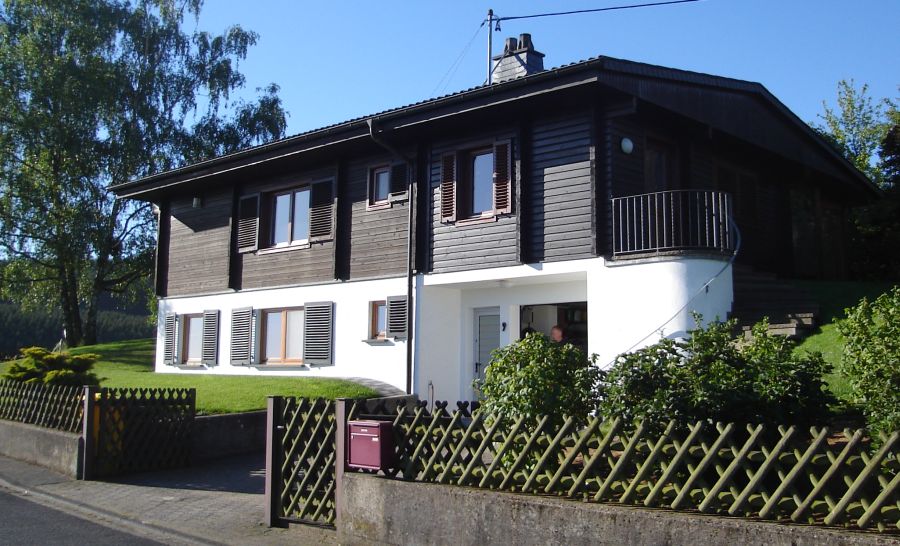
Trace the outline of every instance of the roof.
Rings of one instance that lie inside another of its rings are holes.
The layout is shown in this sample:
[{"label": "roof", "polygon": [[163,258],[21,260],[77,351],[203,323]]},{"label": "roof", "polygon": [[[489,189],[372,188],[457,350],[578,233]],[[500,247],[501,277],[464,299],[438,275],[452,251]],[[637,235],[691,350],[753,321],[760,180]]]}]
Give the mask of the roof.
[{"label": "roof", "polygon": [[159,189],[158,185],[167,185],[166,181],[188,177],[193,173],[214,174],[217,167],[233,161],[254,156],[282,148],[288,148],[355,128],[366,128],[369,120],[379,121],[467,101],[471,99],[510,89],[529,86],[582,71],[619,72],[641,77],[669,80],[696,85],[713,87],[757,95],[786,117],[788,122],[794,125],[817,143],[846,169],[847,174],[876,191],[874,184],[771,93],[760,83],[603,56],[596,56],[591,58],[566,64],[520,78],[498,83],[481,85],[444,95],[358,117],[296,134],[277,140],[142,178],[113,185],[109,188],[121,197],[135,197],[150,190]]}]

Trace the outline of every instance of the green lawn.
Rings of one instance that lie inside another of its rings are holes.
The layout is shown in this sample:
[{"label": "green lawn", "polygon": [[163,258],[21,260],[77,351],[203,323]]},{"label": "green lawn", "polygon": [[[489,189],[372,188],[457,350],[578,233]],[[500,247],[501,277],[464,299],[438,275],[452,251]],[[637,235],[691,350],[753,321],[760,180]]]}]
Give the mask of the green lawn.
[{"label": "green lawn", "polygon": [[815,281],[799,282],[797,284],[809,292],[820,305],[820,313],[818,320],[820,326],[813,334],[802,341],[797,347],[797,351],[819,351],[835,370],[828,378],[830,388],[838,398],[847,401],[850,390],[845,378],[839,373],[839,369],[843,346],[843,342],[833,321],[844,317],[844,309],[855,305],[864,297],[868,297],[870,301],[891,288],[894,283],[878,282],[859,282]]},{"label": "green lawn", "polygon": [[[265,409],[267,395],[278,395],[329,398],[378,396],[373,390],[351,382],[336,379],[305,377],[272,377],[153,373],[153,365],[155,348],[153,338],[109,343],[73,349],[73,353],[95,353],[101,355],[93,371],[101,378],[103,387],[146,387],[181,388],[194,387],[197,391],[197,411],[205,414],[228,413]],[[0,373],[4,372],[7,364],[0,364]]]}]

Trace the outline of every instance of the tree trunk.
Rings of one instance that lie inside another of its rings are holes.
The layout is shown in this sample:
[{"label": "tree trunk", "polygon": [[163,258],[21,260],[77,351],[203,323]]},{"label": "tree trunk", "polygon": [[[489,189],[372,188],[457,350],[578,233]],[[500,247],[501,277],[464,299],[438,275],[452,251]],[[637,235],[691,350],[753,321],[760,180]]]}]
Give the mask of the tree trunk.
[{"label": "tree trunk", "polygon": [[93,345],[97,343],[98,332],[97,327],[97,322],[99,294],[99,289],[95,288],[92,291],[91,296],[88,302],[84,318],[83,341],[84,345]]},{"label": "tree trunk", "polygon": [[83,341],[82,326],[77,294],[77,275],[68,267],[64,267],[62,277],[60,283],[60,299],[62,307],[63,323],[66,343],[69,347],[73,347],[81,345]]}]

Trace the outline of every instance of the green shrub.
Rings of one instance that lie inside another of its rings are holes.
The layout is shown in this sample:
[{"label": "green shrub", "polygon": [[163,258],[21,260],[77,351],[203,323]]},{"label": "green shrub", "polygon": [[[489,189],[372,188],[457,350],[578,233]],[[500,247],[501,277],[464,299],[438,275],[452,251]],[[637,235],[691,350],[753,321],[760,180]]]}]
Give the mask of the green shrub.
[{"label": "green shrub", "polygon": [[476,385],[483,395],[483,408],[493,414],[514,417],[524,415],[530,418],[549,416],[548,426],[556,427],[568,416],[574,417],[578,422],[584,422],[589,414],[598,408],[600,397],[599,386],[602,373],[596,365],[596,356],[588,358],[582,350],[570,344],[554,343],[539,333],[530,333],[523,339],[494,351],[490,364],[486,370],[484,380]]},{"label": "green shrub", "polygon": [[28,383],[39,383],[55,385],[83,386],[88,385],[99,385],[99,379],[91,370],[99,356],[94,354],[83,354],[73,355],[68,352],[52,352],[40,347],[28,347],[20,350],[22,359],[11,364],[4,375],[6,379]]},{"label": "green shrub", "polygon": [[604,377],[601,411],[606,416],[622,416],[629,422],[643,418],[661,427],[670,420],[685,424],[708,419],[725,422],[808,423],[822,419],[834,399],[826,389],[823,377],[830,369],[819,353],[793,354],[794,343],[786,338],[768,334],[766,321],[753,326],[753,340],[742,343],[735,334],[735,321],[712,322],[705,327],[701,326],[702,316],[695,315],[696,327],[685,340],[664,339],[646,348],[619,356]]},{"label": "green shrub", "polygon": [[857,306],[845,310],[846,318],[837,322],[838,330],[845,340],[841,363],[841,371],[847,378],[854,401],[861,404],[871,429],[888,433],[900,429],[900,286],[896,286],[871,302],[864,297]]}]

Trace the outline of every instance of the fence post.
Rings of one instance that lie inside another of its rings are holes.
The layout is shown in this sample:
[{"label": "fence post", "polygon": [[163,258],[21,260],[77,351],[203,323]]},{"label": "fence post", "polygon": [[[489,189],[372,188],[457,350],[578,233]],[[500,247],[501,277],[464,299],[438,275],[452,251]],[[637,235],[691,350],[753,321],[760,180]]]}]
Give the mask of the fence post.
[{"label": "fence post", "polygon": [[96,404],[96,394],[99,388],[95,386],[84,386],[83,402],[82,433],[81,443],[82,449],[82,458],[81,479],[86,480],[94,479],[95,475],[94,463],[95,463],[96,444],[94,440],[95,434],[100,432],[95,430],[94,415]]},{"label": "fence post", "polygon": [[281,465],[283,425],[281,427],[279,417],[283,409],[283,398],[279,396],[269,396],[267,402],[266,447],[265,502],[265,522],[268,527],[284,526],[280,516],[282,478]]},{"label": "fence post", "polygon": [[335,485],[334,489],[335,493],[335,527],[340,529],[340,523],[344,510],[343,487],[343,480],[346,462],[346,444],[347,422],[349,410],[348,403],[348,399],[341,398],[336,400],[335,411],[335,432]]}]

